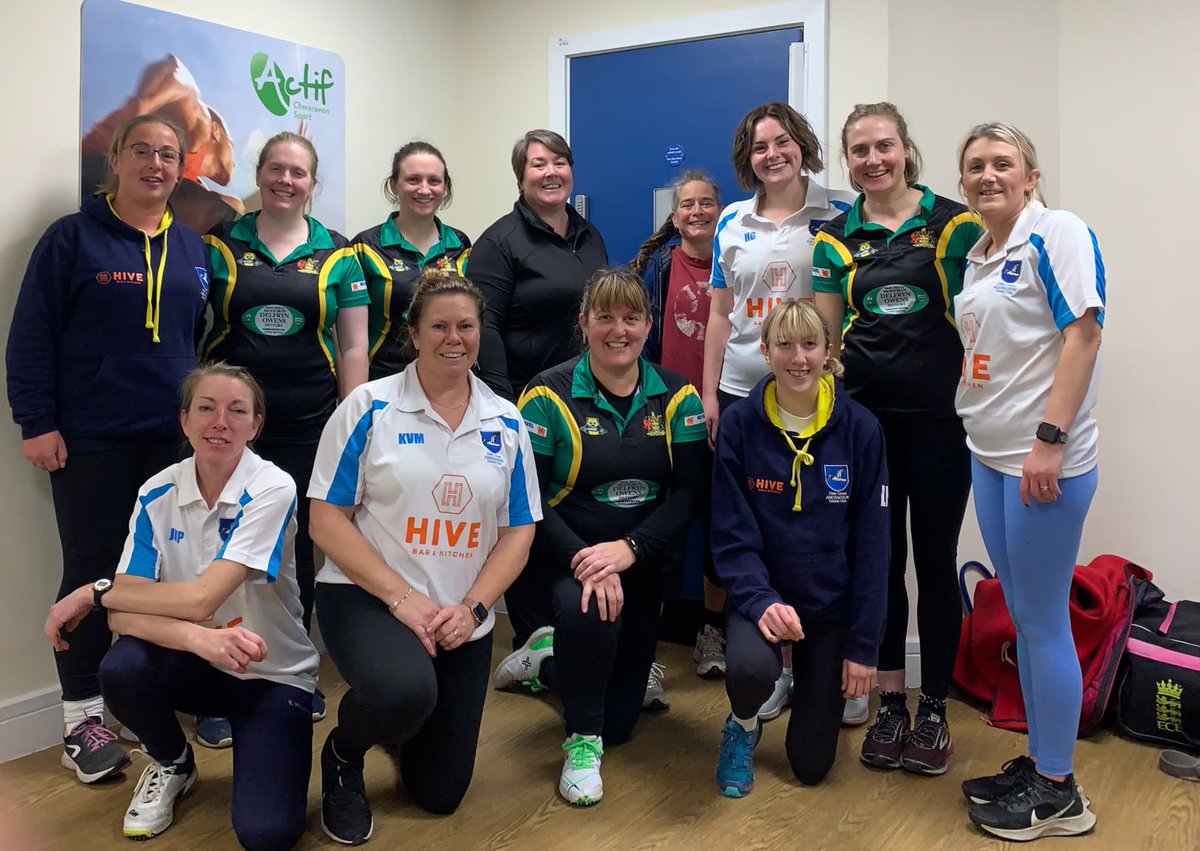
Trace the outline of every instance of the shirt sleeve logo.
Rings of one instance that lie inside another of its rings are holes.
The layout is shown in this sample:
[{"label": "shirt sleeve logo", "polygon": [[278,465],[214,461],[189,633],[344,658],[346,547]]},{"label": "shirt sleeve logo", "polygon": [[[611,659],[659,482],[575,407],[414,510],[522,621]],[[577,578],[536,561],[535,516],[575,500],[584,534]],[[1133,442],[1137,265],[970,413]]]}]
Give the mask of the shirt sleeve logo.
[{"label": "shirt sleeve logo", "polygon": [[705,416],[701,414],[694,415],[685,417],[684,422],[685,427],[701,425],[705,423]]},{"label": "shirt sleeve logo", "polygon": [[547,436],[548,432],[547,428],[539,424],[526,419],[525,423],[527,427],[532,434],[543,438]]}]

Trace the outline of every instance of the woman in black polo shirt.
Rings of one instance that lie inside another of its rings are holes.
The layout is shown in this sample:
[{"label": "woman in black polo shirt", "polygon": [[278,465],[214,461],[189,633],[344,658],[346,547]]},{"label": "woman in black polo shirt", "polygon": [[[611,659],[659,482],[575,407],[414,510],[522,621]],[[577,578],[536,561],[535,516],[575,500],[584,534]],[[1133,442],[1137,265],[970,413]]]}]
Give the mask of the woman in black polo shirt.
[{"label": "woman in black polo shirt", "polygon": [[[891,556],[887,619],[878,664],[881,709],[862,746],[862,762],[880,769],[903,768],[918,775],[944,774],[952,745],[945,715],[946,697],[960,633],[961,611],[955,569],[958,538],[970,487],[970,466],[963,428],[953,406],[963,356],[952,312],[952,299],[961,289],[966,253],[981,233],[980,221],[961,204],[939,196],[917,182],[922,161],[902,116],[890,102],[856,106],[842,127],[842,148],[854,188],[862,192],[851,209],[823,227],[814,244],[813,283],[816,305],[830,327],[835,346],[841,342],[846,386],[851,396],[878,417],[884,429],[890,482]],[[911,515],[914,559],[919,597],[917,617],[921,651],[921,693],[915,725],[911,722],[904,689],[908,601],[905,583],[908,511]]]},{"label": "woman in black polo shirt", "polygon": [[481,378],[500,396],[515,401],[532,376],[581,352],[575,320],[584,286],[594,272],[608,263],[607,250],[599,231],[567,204],[573,190],[573,156],[567,142],[554,131],[541,129],[528,131],[514,146],[511,163],[521,193],[512,210],[487,229],[474,246],[469,265],[469,278],[484,293],[487,305],[479,363]]}]

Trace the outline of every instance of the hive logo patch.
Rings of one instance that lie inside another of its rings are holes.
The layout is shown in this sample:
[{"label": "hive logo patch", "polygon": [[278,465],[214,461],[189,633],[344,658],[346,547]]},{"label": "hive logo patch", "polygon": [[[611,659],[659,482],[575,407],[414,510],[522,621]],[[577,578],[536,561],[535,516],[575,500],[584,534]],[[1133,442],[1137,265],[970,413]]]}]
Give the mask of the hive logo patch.
[{"label": "hive logo patch", "polygon": [[763,273],[763,281],[772,292],[780,293],[789,291],[798,279],[790,263],[783,261],[773,261],[768,263]]},{"label": "hive logo patch", "polygon": [[102,271],[96,274],[96,280],[98,284],[105,285],[110,283],[140,285],[144,284],[145,280],[145,276],[143,272],[134,272],[118,271],[114,272]]},{"label": "hive logo patch", "polygon": [[762,478],[747,477],[746,481],[748,490],[752,492],[775,494],[782,494],[784,491],[784,483],[781,481]]},{"label": "hive logo patch", "polygon": [[[481,523],[442,517],[429,517],[413,515],[406,519],[405,542],[411,549],[412,555],[442,558],[472,558],[480,546]],[[432,491],[435,509],[442,514],[461,515],[474,498],[469,481],[462,475],[444,474]]]}]

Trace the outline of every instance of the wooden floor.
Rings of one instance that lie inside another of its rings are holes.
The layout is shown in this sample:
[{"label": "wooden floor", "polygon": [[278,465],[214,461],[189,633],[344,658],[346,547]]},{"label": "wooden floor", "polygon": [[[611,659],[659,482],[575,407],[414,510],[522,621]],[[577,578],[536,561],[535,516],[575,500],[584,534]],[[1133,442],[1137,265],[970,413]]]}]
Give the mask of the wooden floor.
[{"label": "wooden floor", "polygon": [[[784,720],[769,723],[758,751],[756,787],[748,799],[727,799],[715,791],[713,775],[721,725],[728,708],[722,684],[696,678],[688,648],[663,644],[660,649],[671,710],[644,717],[629,744],[608,750],[604,759],[605,798],[599,806],[584,811],[568,807],[557,795],[562,727],[554,700],[493,691],[489,693],[474,782],[458,814],[435,818],[416,809],[396,787],[391,765],[381,753],[368,754],[366,780],[376,822],[370,848],[475,849],[527,848],[604,849],[881,849],[911,851],[1005,848],[971,826],[958,785],[968,777],[995,771],[1004,761],[1022,752],[1024,738],[985,726],[973,708],[952,700],[949,714],[958,749],[946,776],[934,779],[870,771],[856,759],[864,729],[844,730],[836,766],[820,788],[803,788],[792,779],[783,752]],[[1079,849],[1200,849],[1200,786],[1158,772],[1156,751],[1105,732],[1079,744],[1079,775],[1099,820],[1092,836],[1045,841],[1041,844]],[[2,851],[30,848],[85,850],[133,847],[121,836],[121,820],[138,775],[88,787],[58,765],[60,750],[52,749],[0,766],[0,778],[9,820],[31,839],[0,841]],[[176,809],[176,824],[150,844],[153,850],[238,847],[228,820],[231,753],[196,748],[202,782]],[[309,797],[309,828],[299,848],[339,848],[321,832],[319,771],[314,768]],[[345,687],[327,660],[321,677],[331,715],[315,729],[314,756],[333,725],[333,710]],[[510,632],[502,621],[497,633],[496,658],[503,656]]]}]

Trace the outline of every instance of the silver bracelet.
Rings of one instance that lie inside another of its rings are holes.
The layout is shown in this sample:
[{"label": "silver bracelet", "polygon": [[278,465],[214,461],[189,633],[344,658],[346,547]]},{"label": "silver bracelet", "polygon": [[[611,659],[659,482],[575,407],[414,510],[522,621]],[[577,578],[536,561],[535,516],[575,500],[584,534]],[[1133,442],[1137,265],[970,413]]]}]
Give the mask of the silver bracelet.
[{"label": "silver bracelet", "polygon": [[394,616],[396,609],[402,605],[406,601],[413,591],[413,587],[410,584],[410,586],[401,598],[392,603],[388,608],[389,614]]}]

